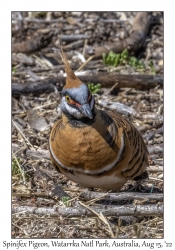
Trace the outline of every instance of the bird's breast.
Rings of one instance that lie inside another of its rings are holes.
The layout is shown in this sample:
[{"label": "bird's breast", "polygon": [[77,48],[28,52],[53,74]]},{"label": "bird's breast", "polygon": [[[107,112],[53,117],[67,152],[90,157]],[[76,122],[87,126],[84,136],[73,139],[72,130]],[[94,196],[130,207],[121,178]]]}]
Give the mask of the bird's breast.
[{"label": "bird's breast", "polygon": [[83,173],[90,174],[98,174],[111,169],[116,163],[120,156],[123,146],[124,148],[124,143],[122,140],[122,135],[120,139],[119,139],[114,131],[115,130],[112,126],[107,124],[102,121],[97,117],[97,121],[91,125],[82,127],[76,127],[72,126],[67,122],[59,122],[55,124],[51,132],[50,141],[50,149],[52,156],[58,165],[65,169],[70,170],[76,170]]}]

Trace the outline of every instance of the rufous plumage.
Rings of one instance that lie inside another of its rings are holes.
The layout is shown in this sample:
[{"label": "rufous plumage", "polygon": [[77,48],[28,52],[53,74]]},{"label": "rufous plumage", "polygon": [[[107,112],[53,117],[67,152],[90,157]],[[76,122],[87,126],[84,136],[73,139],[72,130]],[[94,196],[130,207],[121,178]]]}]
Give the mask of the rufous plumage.
[{"label": "rufous plumage", "polygon": [[81,82],[72,70],[62,50],[62,58],[65,66],[66,78],[66,84],[62,91],[62,98],[61,102],[62,118],[57,121],[52,128],[49,140],[49,146],[52,162],[56,168],[68,178],[75,182],[80,184],[85,187],[91,187],[100,188],[106,190],[119,190],[127,180],[133,179],[142,173],[148,165],[148,153],[147,148],[140,134],[131,122],[130,122],[116,112],[109,111],[107,112],[100,110],[95,107],[95,101],[86,84]]}]

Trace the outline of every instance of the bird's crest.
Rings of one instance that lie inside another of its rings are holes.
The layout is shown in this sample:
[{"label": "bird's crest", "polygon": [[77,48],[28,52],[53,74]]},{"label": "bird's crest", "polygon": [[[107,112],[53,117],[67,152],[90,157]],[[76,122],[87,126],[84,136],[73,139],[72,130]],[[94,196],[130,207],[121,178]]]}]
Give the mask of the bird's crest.
[{"label": "bird's crest", "polygon": [[63,51],[61,46],[61,57],[65,67],[65,71],[67,75],[66,78],[66,86],[65,84],[64,89],[67,88],[74,88],[79,87],[82,83],[78,77],[76,76],[71,68],[69,63],[64,52]]}]

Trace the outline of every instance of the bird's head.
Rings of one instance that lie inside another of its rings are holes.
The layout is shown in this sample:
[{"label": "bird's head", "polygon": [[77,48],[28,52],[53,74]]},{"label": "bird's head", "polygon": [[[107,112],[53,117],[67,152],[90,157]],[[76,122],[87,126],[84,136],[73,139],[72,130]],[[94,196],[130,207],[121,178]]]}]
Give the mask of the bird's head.
[{"label": "bird's head", "polygon": [[66,78],[66,84],[63,89],[62,92],[62,97],[61,108],[63,113],[68,117],[69,117],[73,119],[80,120],[85,118],[92,119],[94,118],[94,107],[95,103],[93,95],[90,92],[86,84],[82,83],[79,78],[75,75],[70,66],[63,51],[62,52],[62,59],[64,63],[65,67],[65,71],[67,75]]}]

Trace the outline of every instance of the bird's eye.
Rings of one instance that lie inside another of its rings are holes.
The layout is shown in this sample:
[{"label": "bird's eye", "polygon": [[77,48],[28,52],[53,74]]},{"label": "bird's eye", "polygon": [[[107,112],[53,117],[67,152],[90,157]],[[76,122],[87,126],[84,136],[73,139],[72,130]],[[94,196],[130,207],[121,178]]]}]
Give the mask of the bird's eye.
[{"label": "bird's eye", "polygon": [[71,99],[67,94],[65,97],[67,102],[71,105],[80,106],[80,104]]},{"label": "bird's eye", "polygon": [[71,101],[71,99],[67,94],[66,96],[66,101],[69,102]]}]

